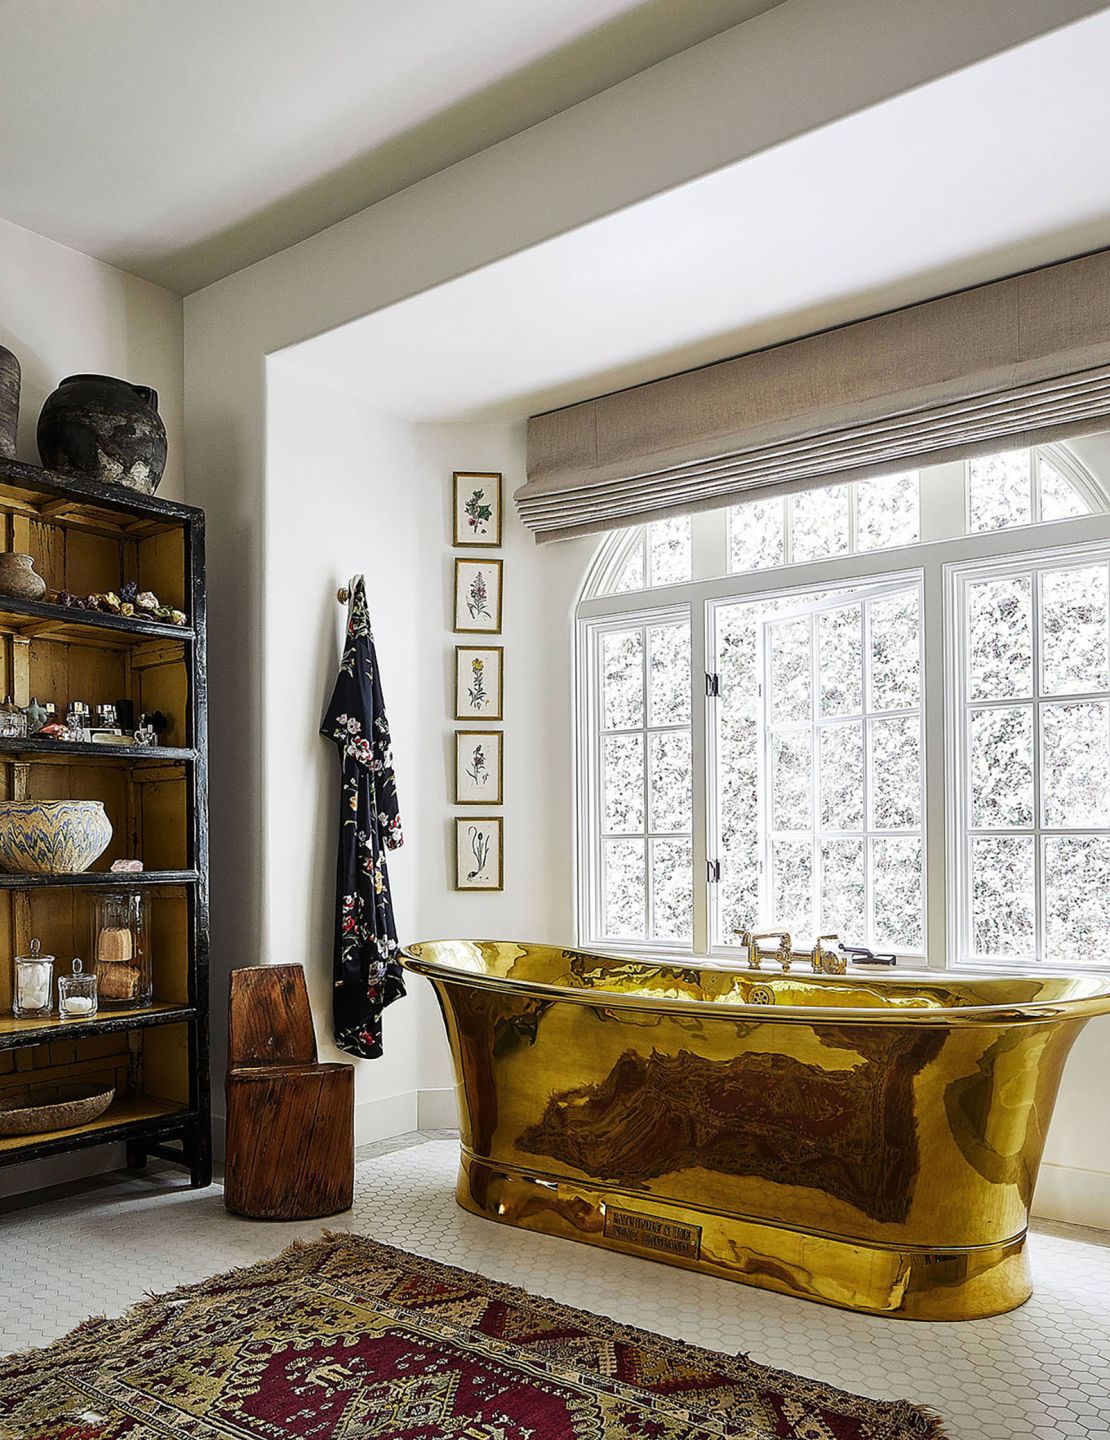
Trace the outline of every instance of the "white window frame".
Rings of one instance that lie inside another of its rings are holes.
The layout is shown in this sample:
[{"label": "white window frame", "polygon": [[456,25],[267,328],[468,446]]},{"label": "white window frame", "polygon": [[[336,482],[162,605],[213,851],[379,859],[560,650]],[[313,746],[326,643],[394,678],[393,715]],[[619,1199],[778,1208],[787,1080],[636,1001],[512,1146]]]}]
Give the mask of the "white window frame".
[{"label": "white window frame", "polygon": [[1043,824],[1041,784],[1042,706],[1107,699],[1106,692],[1044,695],[1041,690],[1040,620],[1041,606],[1041,576],[1047,571],[1110,562],[1110,547],[1107,543],[1044,548],[990,562],[979,561],[946,566],[946,609],[948,636],[945,681],[948,731],[955,741],[948,776],[947,860],[949,892],[953,896],[946,944],[954,966],[1007,970],[1015,967],[1077,969],[1074,959],[1053,966],[1042,961],[1019,962],[991,957],[973,958],[972,932],[970,848],[973,828],[970,824],[970,751],[969,716],[978,703],[970,700],[967,693],[967,652],[961,632],[968,588],[978,581],[1031,574],[1032,689],[1028,696],[981,701],[988,709],[1027,705],[1033,712],[1033,825],[986,833],[1032,838],[1035,856],[1035,923],[1038,942],[1043,936],[1045,905],[1043,848],[1045,839],[1055,834],[1109,836],[1110,827],[1055,828]]},{"label": "white window frame", "polygon": [[[603,747],[607,732],[603,729],[601,687],[598,682],[600,639],[611,633],[662,624],[685,623],[691,626],[691,669],[694,673],[692,613],[688,604],[631,610],[618,616],[579,621],[577,699],[580,784],[578,798],[578,934],[591,936],[596,944],[627,944],[625,939],[607,936],[604,926],[603,791]],[[649,656],[646,642],[643,655],[644,697],[644,775],[650,777],[650,734],[683,729],[687,726],[649,727]],[[626,838],[645,840],[645,919],[650,930],[652,899],[650,800],[645,792],[644,831]],[[638,949],[645,948],[662,953],[690,953],[691,948],[680,941],[652,940],[636,942]],[[695,781],[692,802],[691,846],[695,850],[698,819]],[[698,888],[694,869],[694,907],[696,912]],[[691,748],[694,749],[694,717],[691,711]],[[628,592],[642,598],[643,592]],[[692,776],[698,773],[692,761]]]},{"label": "white window frame", "polygon": [[[692,517],[693,580],[652,590],[600,595],[604,575],[613,571],[610,547],[603,544],[588,571],[576,612],[576,787],[577,943],[599,943],[589,899],[595,886],[596,866],[589,842],[597,798],[597,759],[590,756],[591,720],[590,629],[594,622],[689,613],[691,625],[691,683],[694,916],[692,945],[677,947],[637,941],[634,952],[737,957],[735,948],[709,944],[713,893],[707,870],[714,846],[712,699],[706,696],[707,656],[713,654],[711,627],[714,603],[805,594],[836,587],[850,588],[911,572],[920,572],[923,590],[923,714],[926,965],[941,970],[957,963],[956,899],[951,863],[956,725],[947,677],[954,648],[951,573],[955,567],[1013,559],[1017,562],[1050,551],[1070,561],[1086,548],[1110,543],[1110,516],[1105,509],[1095,514],[966,535],[966,471],[963,462],[953,462],[924,471],[920,493],[920,542],[905,547],[857,552],[771,569],[729,574],[727,511],[696,512]],[[1040,960],[1007,962],[1006,968],[1050,972],[1056,967]],[[626,533],[608,543],[630,551]],[[1110,959],[1084,969],[1110,971]]]}]

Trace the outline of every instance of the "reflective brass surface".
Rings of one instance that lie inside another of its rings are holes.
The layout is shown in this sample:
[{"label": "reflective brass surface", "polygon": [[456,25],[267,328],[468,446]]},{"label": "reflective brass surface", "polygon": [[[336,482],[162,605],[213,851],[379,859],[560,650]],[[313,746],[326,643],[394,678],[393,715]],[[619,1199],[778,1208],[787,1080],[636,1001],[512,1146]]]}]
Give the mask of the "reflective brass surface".
[{"label": "reflective brass surface", "polygon": [[905,1318],[966,1320],[1010,1310],[1031,1294],[1024,1246],[1028,1212],[1060,1075],[1070,1047],[1088,1017],[1110,1012],[1110,978],[1094,976],[916,973],[770,974],[709,963],[653,963],[579,950],[508,942],[447,940],[409,946],[402,956],[408,967],[431,978],[441,1005],[455,1063],[462,1138],[458,1199],[469,1210],[507,1223],[658,1259],[825,1303]]}]

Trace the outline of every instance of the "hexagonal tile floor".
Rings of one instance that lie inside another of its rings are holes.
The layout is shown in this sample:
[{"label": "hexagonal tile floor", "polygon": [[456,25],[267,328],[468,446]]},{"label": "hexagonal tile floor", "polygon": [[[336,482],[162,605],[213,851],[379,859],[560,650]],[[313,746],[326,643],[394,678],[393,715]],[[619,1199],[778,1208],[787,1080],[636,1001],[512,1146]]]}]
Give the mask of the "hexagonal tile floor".
[{"label": "hexagonal tile floor", "polygon": [[[752,1358],[878,1398],[904,1397],[940,1412],[953,1440],[1040,1440],[1110,1436],[1110,1234],[1041,1224],[1032,1251],[1037,1292],[1027,1305],[1005,1317],[961,1324],[912,1324],[846,1313],[640,1260],[494,1225],[461,1211],[452,1199],[457,1150],[454,1136],[433,1131],[359,1151],[354,1208],[327,1223],[581,1307],[720,1351],[750,1353]],[[92,1313],[118,1313],[140,1298],[275,1253],[296,1237],[315,1237],[322,1223],[268,1224],[228,1216],[218,1186],[202,1193],[181,1189],[169,1171],[150,1179],[119,1178],[0,1216],[0,1352],[49,1342]]]}]

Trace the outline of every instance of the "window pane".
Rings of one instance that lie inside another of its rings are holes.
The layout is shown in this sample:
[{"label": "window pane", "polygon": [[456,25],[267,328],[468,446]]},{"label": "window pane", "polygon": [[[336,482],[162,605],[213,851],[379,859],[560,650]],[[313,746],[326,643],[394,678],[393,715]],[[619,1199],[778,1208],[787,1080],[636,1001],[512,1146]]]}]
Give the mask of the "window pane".
[{"label": "window pane", "polygon": [[972,946],[975,957],[998,959],[1032,959],[1035,955],[1035,905],[1034,838],[1030,837],[978,837],[971,841],[972,884],[971,889]]},{"label": "window pane", "polygon": [[732,574],[779,566],[785,562],[785,547],[784,500],[780,497],[775,499],[744,502],[730,508],[728,519],[729,549],[729,569]]},{"label": "window pane", "polygon": [[968,677],[970,699],[997,699],[1028,696],[1032,694],[1032,618],[1031,581],[1027,575],[981,581],[968,586]]},{"label": "window pane", "polygon": [[855,483],[858,549],[871,550],[916,543],[919,538],[918,472],[910,472]]},{"label": "window pane", "polygon": [[818,618],[818,648],[821,714],[827,716],[861,713],[863,707],[862,652],[862,606],[856,604],[822,614]]},{"label": "window pane", "polygon": [[642,832],[644,824],[643,736],[639,735],[607,737],[603,742],[604,792],[604,831],[617,833]]},{"label": "window pane", "polygon": [[880,947],[887,946],[913,952],[924,950],[922,906],[922,845],[919,837],[873,839],[871,843],[871,873],[873,893],[873,945]]},{"label": "window pane", "polygon": [[821,932],[837,934],[846,943],[862,943],[866,935],[866,912],[864,866],[864,844],[862,840],[832,840],[823,842],[821,848]]},{"label": "window pane", "polygon": [[1045,837],[1044,844],[1046,949],[1044,959],[1051,963],[1071,962],[1088,964],[1105,960],[1107,944],[1110,940],[1110,837]]},{"label": "window pane", "polygon": [[604,928],[607,935],[640,938],[646,936],[646,892],[644,866],[644,840],[621,840],[604,841]]},{"label": "window pane", "polygon": [[638,728],[643,722],[643,704],[642,635],[637,629],[606,634],[602,638],[601,654],[602,676],[603,724],[606,729]]},{"label": "window pane", "polygon": [[1053,828],[1092,828],[1110,825],[1110,702],[1079,702],[1042,706],[1042,804],[1044,825]]},{"label": "window pane", "polygon": [[1083,515],[1090,513],[1090,507],[1073,485],[1053,465],[1041,458],[1038,463],[1038,476],[1040,488],[1041,520],[1049,521]]},{"label": "window pane", "polygon": [[650,725],[688,724],[690,720],[690,635],[688,623],[650,626],[649,633],[650,677]]},{"label": "window pane", "polygon": [[645,585],[644,540],[641,534],[635,547],[626,561],[615,588],[615,593],[620,593],[642,589]]},{"label": "window pane", "polygon": [[876,720],[870,722],[872,823],[875,829],[904,829],[918,827],[921,817],[920,786],[920,722],[915,716]]},{"label": "window pane", "polygon": [[792,561],[796,563],[849,552],[849,492],[847,483],[815,489],[790,497],[792,528]]},{"label": "window pane", "polygon": [[1032,826],[1034,805],[1033,758],[1033,707],[1023,705],[978,710],[971,713],[969,729],[970,749],[971,827],[989,829]]},{"label": "window pane", "polygon": [[769,627],[771,654],[772,719],[776,722],[809,719],[811,714],[811,636],[809,620],[798,620],[775,624]]},{"label": "window pane", "polygon": [[828,830],[862,830],[864,825],[863,804],[863,727],[861,723],[824,727],[820,728],[821,828]]},{"label": "window pane", "polygon": [[871,650],[871,704],[873,709],[884,710],[915,707],[919,702],[920,684],[920,653],[918,599],[916,591],[908,591],[869,603]]},{"label": "window pane", "polygon": [[773,914],[767,923],[790,926],[795,941],[801,944],[811,943],[815,933],[813,923],[813,865],[812,846],[808,841],[776,840],[772,846],[772,865],[773,875],[772,894]]},{"label": "window pane", "polygon": [[811,732],[807,729],[776,734],[772,741],[772,828],[778,830],[809,830],[812,825],[812,771]]},{"label": "window pane", "polygon": [[1030,523],[1032,519],[1030,451],[1024,449],[998,453],[968,462],[969,527],[972,532],[994,530]]},{"label": "window pane", "polygon": [[1105,564],[1044,572],[1041,578],[1041,653],[1042,687],[1045,694],[1063,694],[1110,688],[1110,596],[1108,592],[1109,572]]},{"label": "window pane", "polygon": [[650,829],[654,831],[688,831],[691,827],[692,776],[691,767],[691,738],[688,730],[653,734],[651,738]]},{"label": "window pane", "polygon": [[651,584],[658,585],[689,581],[691,574],[691,522],[689,516],[677,516],[653,522],[648,527],[648,541]]},{"label": "window pane", "polygon": [[692,857],[691,842],[687,840],[659,840],[651,842],[653,893],[653,938],[664,940],[690,940],[692,933]]}]

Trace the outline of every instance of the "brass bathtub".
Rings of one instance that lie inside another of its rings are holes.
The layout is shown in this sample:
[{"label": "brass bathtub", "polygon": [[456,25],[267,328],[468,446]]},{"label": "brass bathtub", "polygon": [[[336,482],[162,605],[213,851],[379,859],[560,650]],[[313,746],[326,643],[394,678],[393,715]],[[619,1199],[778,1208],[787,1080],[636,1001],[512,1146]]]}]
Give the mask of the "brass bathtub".
[{"label": "brass bathtub", "polygon": [[1110,1012],[1110,977],[1055,975],[956,976],[936,972],[785,976],[696,963],[651,963],[577,950],[511,942],[448,940],[409,945],[404,964],[431,979],[442,1008],[456,1071],[462,1150],[456,1198],[470,1211],[505,1223],[658,1259],[812,1300],[882,1315],[934,1320],[972,1319],[1012,1310],[1032,1293],[1025,1245],[1028,1212],[1062,1068],[1078,1032],[1091,1016]]}]

